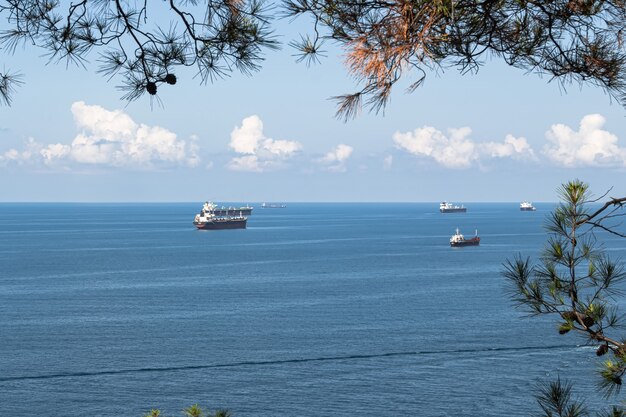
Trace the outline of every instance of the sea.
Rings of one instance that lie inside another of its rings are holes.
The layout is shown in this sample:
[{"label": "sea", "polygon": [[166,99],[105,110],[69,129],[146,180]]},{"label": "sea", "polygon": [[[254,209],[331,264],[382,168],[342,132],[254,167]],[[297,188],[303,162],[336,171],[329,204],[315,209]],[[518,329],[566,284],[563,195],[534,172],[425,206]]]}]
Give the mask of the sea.
[{"label": "sea", "polygon": [[[539,257],[548,237],[543,224],[554,203],[536,204],[536,212],[520,212],[517,203],[469,203],[467,214],[438,213],[438,203],[288,203],[285,209],[262,209],[258,202],[245,230],[200,231],[191,224],[202,203],[168,204],[0,204],[0,416],[142,416],[157,407],[166,416],[182,416],[182,409],[197,403],[206,410],[229,409],[234,417],[321,416],[528,416],[540,413],[535,397],[541,384],[558,379],[572,382],[574,397],[584,398],[593,412],[620,399],[604,400],[597,392],[599,362],[594,349],[574,334],[559,335],[556,318],[533,317],[512,305],[502,273],[504,261],[517,255]],[[478,232],[482,241],[479,247],[450,248],[449,239],[457,227],[468,237]],[[605,249],[615,257],[626,256],[626,239],[601,234]],[[614,301],[623,308],[624,296]]]}]

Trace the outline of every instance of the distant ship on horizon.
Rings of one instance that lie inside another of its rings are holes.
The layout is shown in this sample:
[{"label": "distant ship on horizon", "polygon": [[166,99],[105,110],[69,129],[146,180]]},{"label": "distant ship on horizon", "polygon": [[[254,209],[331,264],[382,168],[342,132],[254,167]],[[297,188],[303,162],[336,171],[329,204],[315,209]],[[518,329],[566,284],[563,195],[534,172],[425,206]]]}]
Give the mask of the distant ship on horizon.
[{"label": "distant ship on horizon", "polygon": [[520,203],[520,211],[536,211],[536,208],[531,204],[533,203],[526,201],[524,201]]},{"label": "distant ship on horizon", "polygon": [[263,202],[261,205],[261,208],[286,208],[287,206],[286,204],[282,203],[267,203]]},{"label": "distant ship on horizon", "polygon": [[440,203],[440,207],[439,209],[441,213],[463,213],[467,211],[466,207],[462,205],[460,206],[449,203],[444,201]]}]

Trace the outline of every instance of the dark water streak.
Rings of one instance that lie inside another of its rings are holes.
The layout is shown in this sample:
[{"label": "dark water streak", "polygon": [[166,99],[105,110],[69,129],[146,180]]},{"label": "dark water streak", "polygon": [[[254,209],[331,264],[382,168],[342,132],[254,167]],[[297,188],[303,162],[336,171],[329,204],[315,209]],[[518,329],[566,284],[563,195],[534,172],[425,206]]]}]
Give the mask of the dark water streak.
[{"label": "dark water streak", "polygon": [[249,366],[256,366],[290,364],[329,361],[342,361],[366,359],[402,356],[433,355],[446,355],[464,353],[507,352],[511,352],[551,350],[557,349],[562,350],[571,350],[581,347],[578,345],[557,345],[555,346],[532,346],[504,348],[478,349],[461,349],[450,351],[423,351],[401,352],[392,352],[375,354],[309,358],[291,359],[267,361],[251,361],[231,363],[185,366],[157,368],[148,368],[126,369],[102,371],[84,372],[78,372],[62,374],[41,375],[10,377],[0,377],[0,382],[32,380],[40,380],[72,377],[94,376],[127,374],[149,372],[164,372],[222,368]]}]

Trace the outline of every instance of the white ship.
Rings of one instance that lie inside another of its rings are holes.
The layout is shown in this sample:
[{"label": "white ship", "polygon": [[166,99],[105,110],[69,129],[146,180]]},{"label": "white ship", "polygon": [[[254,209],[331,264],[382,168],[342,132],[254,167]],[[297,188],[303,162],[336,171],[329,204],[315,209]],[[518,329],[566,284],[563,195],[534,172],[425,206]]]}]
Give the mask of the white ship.
[{"label": "white ship", "polygon": [[520,203],[520,211],[534,211],[537,209],[531,204],[533,203],[526,201],[524,201]]},{"label": "white ship", "polygon": [[466,212],[467,209],[462,205],[460,206],[449,203],[444,201],[440,203],[440,209],[439,209],[441,213],[445,213]]}]

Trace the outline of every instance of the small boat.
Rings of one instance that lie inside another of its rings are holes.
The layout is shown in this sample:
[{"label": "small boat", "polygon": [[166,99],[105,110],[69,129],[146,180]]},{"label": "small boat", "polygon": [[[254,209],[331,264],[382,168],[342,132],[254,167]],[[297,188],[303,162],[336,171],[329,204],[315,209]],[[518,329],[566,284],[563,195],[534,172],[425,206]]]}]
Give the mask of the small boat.
[{"label": "small boat", "polygon": [[456,230],[456,234],[450,238],[450,246],[453,247],[474,246],[478,246],[480,242],[480,238],[477,233],[477,229],[474,237],[469,239],[465,239],[465,237],[460,233],[458,227]]},{"label": "small boat", "polygon": [[520,211],[536,211],[536,208],[531,204],[533,203],[526,201],[524,201],[520,203]]},{"label": "small boat", "polygon": [[439,209],[441,213],[462,213],[466,212],[467,209],[462,205],[460,206],[449,203],[444,201],[440,203],[440,209]]}]

